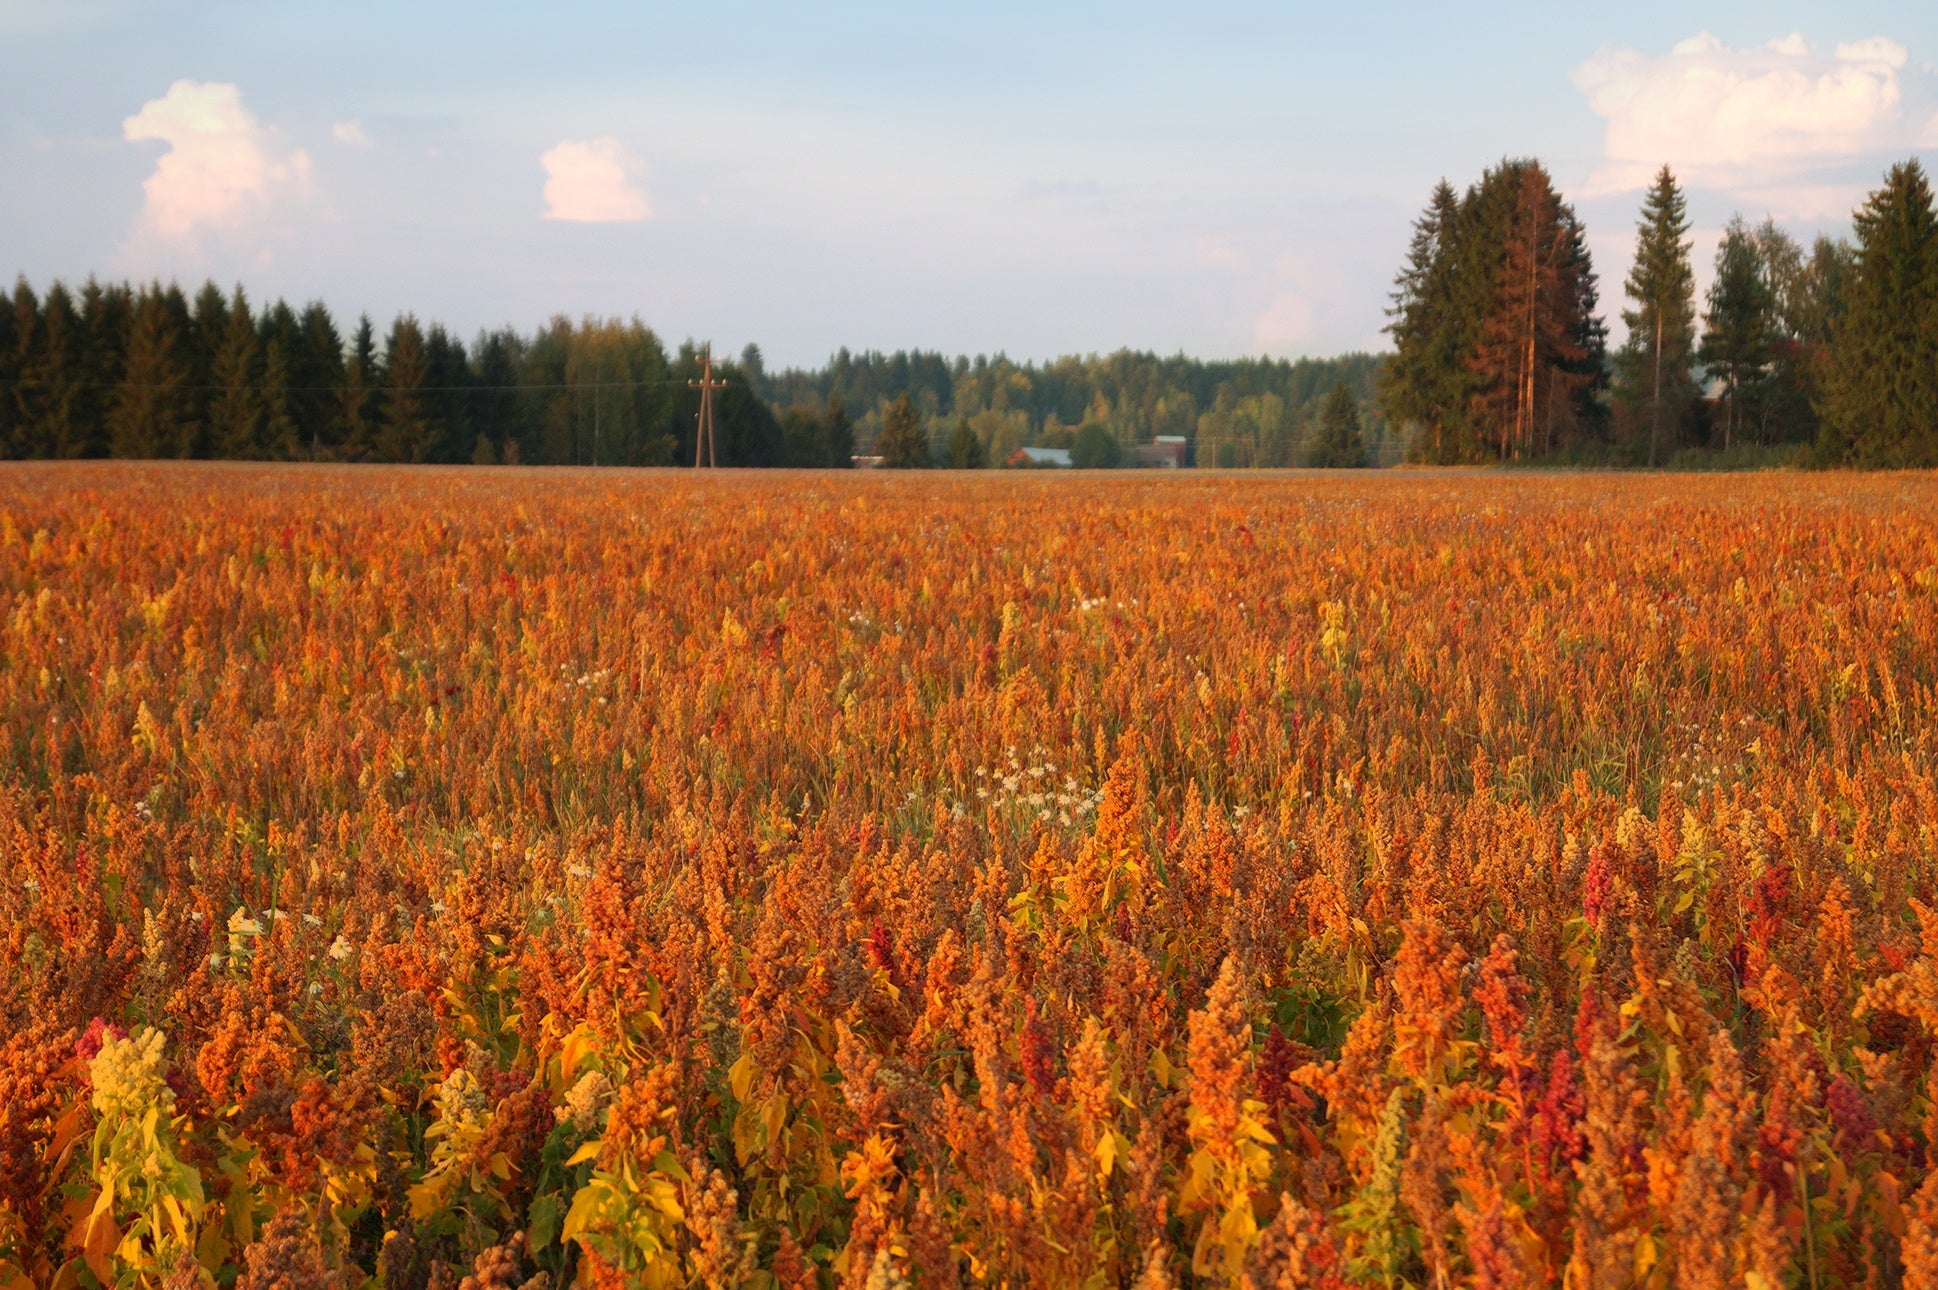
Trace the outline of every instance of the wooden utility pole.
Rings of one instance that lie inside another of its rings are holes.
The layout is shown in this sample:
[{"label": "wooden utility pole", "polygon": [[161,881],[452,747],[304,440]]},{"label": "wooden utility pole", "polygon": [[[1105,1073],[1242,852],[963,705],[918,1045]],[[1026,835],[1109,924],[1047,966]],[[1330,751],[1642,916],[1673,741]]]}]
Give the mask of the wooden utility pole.
[{"label": "wooden utility pole", "polygon": [[727,382],[713,378],[710,342],[702,351],[703,374],[701,379],[689,382],[689,386],[701,390],[701,401],[697,419],[695,466],[717,467],[714,430],[713,391],[726,388]]}]

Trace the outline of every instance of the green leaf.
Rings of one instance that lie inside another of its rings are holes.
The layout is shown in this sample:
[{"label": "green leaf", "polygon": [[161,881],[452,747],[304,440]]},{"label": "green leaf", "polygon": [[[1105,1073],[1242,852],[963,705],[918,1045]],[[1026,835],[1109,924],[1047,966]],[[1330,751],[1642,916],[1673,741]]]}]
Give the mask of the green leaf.
[{"label": "green leaf", "polygon": [[549,1193],[533,1200],[528,1208],[527,1240],[530,1250],[536,1251],[549,1247],[557,1237],[561,1220],[561,1202],[557,1193]]}]

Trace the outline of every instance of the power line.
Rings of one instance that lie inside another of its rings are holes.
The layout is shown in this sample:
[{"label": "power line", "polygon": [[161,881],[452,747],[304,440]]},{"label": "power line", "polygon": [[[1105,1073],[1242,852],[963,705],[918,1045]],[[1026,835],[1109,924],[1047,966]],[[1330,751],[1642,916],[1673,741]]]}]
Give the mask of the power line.
[{"label": "power line", "polygon": [[[689,386],[696,383],[676,378],[649,381],[421,386],[410,387],[407,393],[439,393],[604,390]],[[242,389],[265,393],[273,387],[257,384],[241,386],[194,384],[163,384],[119,382],[50,380],[32,377],[0,378],[0,385],[35,386],[52,389],[157,390],[187,392],[223,392]],[[346,387],[342,385],[313,386],[279,386],[283,393],[342,393]],[[366,392],[373,394],[381,393],[392,387],[373,385]]]},{"label": "power line", "polygon": [[703,349],[702,374],[700,380],[687,382],[689,386],[701,390],[700,408],[696,418],[696,447],[695,468],[701,466],[703,449],[707,467],[717,466],[712,395],[715,390],[726,388],[727,382],[714,379],[710,343]]}]

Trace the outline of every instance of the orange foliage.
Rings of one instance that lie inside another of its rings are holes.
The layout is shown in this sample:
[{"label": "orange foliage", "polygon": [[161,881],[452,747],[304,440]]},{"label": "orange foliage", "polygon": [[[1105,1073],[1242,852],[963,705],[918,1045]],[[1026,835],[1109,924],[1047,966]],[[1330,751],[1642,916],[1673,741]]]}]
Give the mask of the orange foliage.
[{"label": "orange foliage", "polygon": [[279,1284],[917,1286],[970,1284],[1670,1286],[1917,1283],[1938,1275],[1938,783],[1932,773],[1938,682],[1938,485],[1921,478],[1288,477],[837,477],[36,464],[0,473],[0,1285]]}]

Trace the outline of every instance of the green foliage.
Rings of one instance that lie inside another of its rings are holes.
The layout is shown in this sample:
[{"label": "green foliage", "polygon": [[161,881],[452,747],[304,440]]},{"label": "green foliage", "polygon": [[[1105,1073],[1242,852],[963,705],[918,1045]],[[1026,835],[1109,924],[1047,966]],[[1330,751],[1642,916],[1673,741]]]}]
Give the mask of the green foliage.
[{"label": "green foliage", "polygon": [[1349,390],[1342,384],[1335,386],[1328,398],[1322,416],[1319,430],[1307,454],[1306,465],[1323,468],[1358,468],[1367,465],[1358,407]]},{"label": "green foliage", "polygon": [[1824,422],[1818,448],[1825,460],[1865,467],[1899,467],[1938,464],[1938,218],[1926,174],[1916,159],[1892,167],[1883,185],[1855,215],[1856,254],[1845,288],[1849,308],[1832,326],[1831,357],[1819,407]]},{"label": "green foliage", "polygon": [[[965,415],[986,444],[993,462],[1003,461],[1020,446],[1069,447],[1076,427],[1086,422],[1100,422],[1124,445],[1147,442],[1157,435],[1197,436],[1204,417],[1278,400],[1288,439],[1315,416],[1330,386],[1344,380],[1369,408],[1384,358],[1370,354],[1350,354],[1331,359],[1206,361],[1125,350],[1104,355],[1068,356],[1043,363],[1020,363],[1002,354],[954,357],[918,352],[853,354],[843,349],[823,367],[768,374],[768,396],[783,406],[820,403],[833,395],[851,407],[877,408],[906,393],[918,412],[949,425]],[[1264,464],[1272,448],[1252,445],[1256,421],[1215,424],[1214,433],[1244,436],[1246,464]],[[1388,434],[1385,416],[1376,416],[1367,427],[1370,439],[1381,440]],[[1286,449],[1286,465],[1297,455]]]},{"label": "green foliage", "polygon": [[1728,449],[1745,421],[1745,404],[1762,402],[1775,356],[1776,294],[1767,281],[1755,238],[1739,216],[1731,220],[1717,255],[1715,279],[1709,292],[1705,328],[1699,355],[1711,377],[1721,382],[1724,407],[1724,447]]},{"label": "green foliage", "polygon": [[386,345],[385,376],[377,441],[379,454],[391,462],[428,462],[436,440],[423,392],[429,372],[423,332],[414,316],[406,314],[396,319]]},{"label": "green foliage", "polygon": [[895,468],[916,468],[929,466],[931,462],[928,440],[922,429],[920,417],[908,396],[904,393],[884,410],[881,430],[876,442],[876,454],[881,456],[884,466]]},{"label": "green foliage", "polygon": [[212,368],[212,384],[216,387],[210,410],[209,439],[211,450],[224,458],[245,458],[259,455],[263,417],[259,351],[255,323],[242,289],[238,286]]},{"label": "green foliage", "polygon": [[1396,281],[1390,325],[1397,351],[1379,392],[1385,413],[1411,430],[1415,458],[1433,462],[1500,460],[1541,453],[1600,436],[1605,333],[1596,311],[1597,291],[1583,224],[1555,191],[1546,169],[1535,159],[1510,159],[1489,170],[1457,201],[1443,180],[1417,224],[1407,263]]},{"label": "green foliage", "polygon": [[1071,462],[1074,467],[1087,469],[1112,468],[1119,465],[1123,455],[1121,446],[1107,428],[1094,422],[1080,428],[1071,444]]},{"label": "green foliage", "polygon": [[990,464],[986,447],[967,417],[961,417],[958,421],[948,443],[949,465],[956,469],[984,469]]},{"label": "green foliage", "polygon": [[1622,311],[1629,337],[1616,356],[1618,400],[1644,425],[1649,445],[1649,464],[1654,465],[1658,452],[1678,442],[1697,388],[1692,374],[1695,339],[1694,278],[1686,199],[1672,170],[1665,164],[1645,198],[1639,223],[1636,257],[1624,285],[1626,294],[1636,307]]},{"label": "green foliage", "polygon": [[157,287],[145,290],[136,299],[126,341],[123,375],[107,422],[110,447],[115,456],[143,458],[194,456],[198,438],[189,403],[191,377],[185,303],[178,288],[162,289]]},{"label": "green foliage", "polygon": [[852,464],[853,442],[852,428],[839,400],[830,400],[824,408],[807,404],[791,406],[779,415],[784,444],[785,465],[798,468],[849,468]]}]

